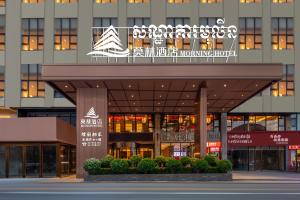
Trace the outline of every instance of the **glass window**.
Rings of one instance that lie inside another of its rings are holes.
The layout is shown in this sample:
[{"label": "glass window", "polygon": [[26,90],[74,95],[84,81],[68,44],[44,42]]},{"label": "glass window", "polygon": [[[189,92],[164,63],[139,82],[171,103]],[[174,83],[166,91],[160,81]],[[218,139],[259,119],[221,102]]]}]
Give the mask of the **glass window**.
[{"label": "glass window", "polygon": [[271,88],[271,92],[272,96],[294,96],[295,87],[294,78],[294,74],[295,68],[294,70],[294,65],[284,65],[283,68],[283,76],[281,80],[273,84]]},{"label": "glass window", "polygon": [[52,176],[56,176],[56,162],[57,164],[56,158],[57,160],[56,151],[56,145],[44,145],[42,146],[43,162],[43,176],[47,177]]},{"label": "glass window", "polygon": [[44,0],[22,0],[22,3],[29,4],[33,4],[44,3]]},{"label": "glass window", "polygon": [[[175,34],[176,30],[176,26],[179,25],[185,25],[185,24],[189,25],[190,23],[190,19],[188,18],[167,18],[167,24],[173,26],[174,30],[173,31],[173,38],[168,38],[167,41],[167,48],[171,48],[184,49],[189,49],[191,48],[190,43],[190,39],[188,38],[181,38],[183,37],[176,38]],[[186,31],[188,31],[187,29]]]},{"label": "glass window", "polygon": [[279,129],[279,125],[278,116],[266,116],[266,131],[278,131]]},{"label": "glass window", "polygon": [[261,18],[240,18],[239,21],[239,29],[240,27],[239,39],[240,49],[261,49],[262,47],[262,22]]},{"label": "glass window", "polygon": [[5,49],[5,17],[4,15],[0,15],[0,51],[4,51]]},{"label": "glass window", "polygon": [[93,21],[93,26],[96,27],[97,27],[97,29],[93,29],[93,41],[96,42],[99,40],[102,35],[103,31],[104,33],[104,28],[106,28],[112,25],[112,26],[117,27],[118,23],[117,22],[117,18],[94,18]]},{"label": "glass window", "polygon": [[35,19],[31,18],[32,19],[27,18],[29,19],[22,19],[22,49],[25,51],[42,50],[44,45],[44,19],[40,18],[39,19]]},{"label": "glass window", "polygon": [[2,178],[6,177],[6,146],[0,145],[0,178]]},{"label": "glass window", "polygon": [[272,18],[272,48],[275,50],[289,49],[293,49],[294,47],[294,22],[293,18]]},{"label": "glass window", "polygon": [[151,1],[149,0],[128,0],[128,3],[148,3]]},{"label": "glass window", "polygon": [[273,3],[292,3],[295,1],[293,0],[272,0]]},{"label": "glass window", "polygon": [[227,115],[227,130],[230,131],[238,131],[242,132],[245,131],[244,121],[244,117],[243,115],[239,116],[236,116],[232,115],[234,116],[229,115],[228,117]]},{"label": "glass window", "polygon": [[[210,38],[204,39],[200,39],[200,48],[205,50],[210,49],[223,49],[223,39],[217,38],[212,38],[212,36],[208,37]],[[211,17],[209,18],[200,18],[200,25],[207,26],[207,25],[211,27],[215,25],[216,25],[217,19],[219,18]],[[213,31],[211,30],[210,30],[211,32]]]},{"label": "glass window", "polygon": [[77,0],[55,0],[55,3],[59,4],[63,4],[76,3],[79,1]]},{"label": "glass window", "polygon": [[0,66],[0,98],[4,97],[5,93],[5,70],[4,66]]},{"label": "glass window", "polygon": [[24,98],[40,97],[44,97],[45,95],[45,82],[40,80],[41,74],[41,67],[40,65],[32,64],[22,64],[21,69],[21,79],[22,77],[21,84],[21,96]]},{"label": "glass window", "polygon": [[77,47],[77,19],[73,18],[56,18],[55,21],[55,49],[58,50],[75,50]]},{"label": "glass window", "polygon": [[240,0],[240,3],[261,3],[261,0]]},{"label": "glass window", "polygon": [[61,161],[60,160],[61,164],[60,162],[61,175],[69,175],[70,173],[70,161],[69,163],[70,159],[70,146],[66,145],[60,145],[60,150],[59,154]]},{"label": "glass window", "polygon": [[286,115],[285,119],[287,120],[285,122],[286,126],[286,131],[293,131],[297,130],[297,115],[295,114],[288,114],[290,115]]},{"label": "glass window", "polygon": [[177,4],[188,3],[192,2],[189,0],[168,0],[168,3],[173,4]]},{"label": "glass window", "polygon": [[54,90],[54,98],[64,98],[64,95],[60,92],[56,90]]},{"label": "glass window", "polygon": [[0,7],[5,7],[6,0],[0,0]]},{"label": "glass window", "polygon": [[100,3],[98,4],[102,3],[100,4],[111,3],[117,3],[117,0],[95,0],[95,3]]},{"label": "glass window", "polygon": [[26,151],[26,155],[25,172],[27,177],[36,177],[40,176],[40,146],[36,145],[32,145],[34,146],[27,146],[25,147]]},{"label": "glass window", "polygon": [[219,3],[223,2],[223,0],[200,0],[200,3]]},{"label": "glass window", "polygon": [[23,175],[23,148],[22,146],[18,146],[12,145],[11,147],[10,145],[9,156],[9,177],[22,177]]},{"label": "glass window", "polygon": [[[133,31],[132,27],[136,25],[140,27],[143,25],[148,26],[150,25],[150,18],[129,18],[128,21],[129,33],[128,40],[128,48],[130,49],[142,47],[145,48],[149,48],[150,46],[150,40],[148,36],[147,35],[144,39],[134,38],[133,37]],[[148,32],[147,29],[146,31]]]},{"label": "glass window", "polygon": [[124,132],[131,133],[144,133],[153,132],[153,127],[154,129],[152,115],[146,114],[135,114],[137,115],[132,114],[128,114],[124,115],[120,114],[113,114],[108,117],[109,123],[108,122],[109,132],[112,133],[120,133]]}]

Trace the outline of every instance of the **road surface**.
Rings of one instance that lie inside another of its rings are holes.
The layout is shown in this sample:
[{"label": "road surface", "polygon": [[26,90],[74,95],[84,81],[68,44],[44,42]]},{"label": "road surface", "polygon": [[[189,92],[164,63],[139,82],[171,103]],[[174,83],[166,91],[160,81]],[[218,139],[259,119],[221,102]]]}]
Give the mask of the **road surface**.
[{"label": "road surface", "polygon": [[0,200],[82,200],[110,200],[114,199],[131,200],[157,200],[161,199],[166,200],[187,200],[191,199],[204,200],[214,200],[218,199],[227,200],[266,200],[270,199],[275,200],[300,200],[300,181],[293,182],[289,181],[286,182],[282,181],[277,182],[271,181],[255,181],[211,182],[201,182],[203,183],[189,182],[174,183],[166,182],[136,183],[111,183],[107,182],[99,183],[92,183],[74,182],[70,183],[45,181],[23,180],[14,181],[8,179],[4,180],[0,180]]}]

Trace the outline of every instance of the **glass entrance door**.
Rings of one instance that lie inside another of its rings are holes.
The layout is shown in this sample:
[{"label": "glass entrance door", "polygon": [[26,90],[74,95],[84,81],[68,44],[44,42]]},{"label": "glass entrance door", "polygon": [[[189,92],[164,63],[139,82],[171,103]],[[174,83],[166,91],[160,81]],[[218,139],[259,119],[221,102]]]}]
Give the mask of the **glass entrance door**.
[{"label": "glass entrance door", "polygon": [[11,147],[10,145],[9,154],[10,154],[9,159],[9,177],[23,177],[23,148],[22,146],[12,145]]}]

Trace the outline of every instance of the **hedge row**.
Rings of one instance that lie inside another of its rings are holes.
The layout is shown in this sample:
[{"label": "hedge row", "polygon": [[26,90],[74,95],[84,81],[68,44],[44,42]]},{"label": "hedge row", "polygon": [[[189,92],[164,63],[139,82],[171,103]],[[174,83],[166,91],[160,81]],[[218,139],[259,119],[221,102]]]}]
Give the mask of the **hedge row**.
[{"label": "hedge row", "polygon": [[139,173],[143,174],[164,173],[226,173],[232,170],[232,165],[230,161],[226,160],[218,160],[215,156],[209,155],[205,156],[204,159],[199,159],[186,157],[182,157],[179,161],[173,158],[159,156],[154,159],[146,158],[142,159],[138,156],[132,156],[129,160],[119,159],[114,159],[112,156],[108,155],[103,158],[99,160],[94,158],[88,159],[84,164],[84,168],[87,173],[91,175],[110,174],[134,174]]}]

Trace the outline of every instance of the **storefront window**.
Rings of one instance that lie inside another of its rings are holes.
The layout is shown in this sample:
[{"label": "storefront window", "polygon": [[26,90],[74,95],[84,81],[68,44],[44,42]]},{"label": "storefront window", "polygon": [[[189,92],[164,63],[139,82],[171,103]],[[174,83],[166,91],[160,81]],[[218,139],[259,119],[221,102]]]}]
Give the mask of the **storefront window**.
[{"label": "storefront window", "polygon": [[56,165],[57,161],[56,160],[56,151],[57,145],[43,145],[42,149],[43,157],[43,176],[47,177],[56,176]]},{"label": "storefront window", "polygon": [[239,116],[229,116],[231,115],[227,116],[227,131],[243,131],[241,132],[245,131],[244,121],[244,117],[243,115]]},{"label": "storefront window", "polygon": [[30,64],[22,64],[21,69],[22,76],[21,85],[22,85],[21,92],[23,98],[43,97],[45,96],[45,85],[44,81],[41,81],[41,67],[40,65]]},{"label": "storefront window", "polygon": [[[128,48],[130,49],[142,47],[145,48],[149,48],[150,46],[150,40],[148,36],[146,35],[144,39],[133,38],[133,29],[131,28],[129,29],[128,44]],[[143,25],[147,27],[148,26],[150,25],[150,18],[129,18],[128,21],[128,27],[132,27],[136,25],[140,27]],[[146,31],[147,33],[147,30]]]},{"label": "storefront window", "polygon": [[0,145],[0,178],[2,178],[6,177],[6,146]]},{"label": "storefront window", "polygon": [[69,175],[70,173],[70,146],[66,145],[60,145],[60,153],[59,151],[60,161],[61,175]]},{"label": "storefront window", "polygon": [[135,114],[137,115],[131,114],[125,114],[127,115],[119,114],[113,114],[108,117],[108,128],[110,133],[121,133],[125,132],[130,133],[144,133],[153,132],[154,125],[152,115],[146,114]]},{"label": "storefront window", "polygon": [[266,130],[269,131],[278,131],[279,129],[279,127],[278,116],[267,116],[266,119]]},{"label": "storefront window", "polygon": [[[175,30],[177,25],[181,25],[190,24],[190,19],[188,18],[167,18],[167,24],[172,26],[174,27],[173,34],[174,34],[173,38],[168,38],[167,41],[167,48],[175,48],[179,49],[186,50],[191,48],[190,43],[190,39],[188,38],[184,38],[180,37],[176,38],[175,34],[176,30]],[[187,32],[189,31],[187,30],[186,30]]]},{"label": "storefront window", "polygon": [[[210,34],[210,37],[206,39],[201,39],[200,42],[200,48],[205,50],[210,49],[223,49],[223,39],[217,38],[214,39]],[[200,18],[200,25],[214,27],[212,26],[216,25],[217,21],[218,18],[212,17],[208,18]],[[210,30],[212,34],[212,32],[214,31]]]},{"label": "storefront window", "polygon": [[16,146],[12,145],[13,146],[10,146],[9,154],[10,152],[9,161],[9,177],[22,177],[23,175],[23,150],[22,146]]},{"label": "storefront window", "polygon": [[5,17],[4,15],[0,15],[0,51],[4,51],[5,49]]},{"label": "storefront window", "polygon": [[25,51],[43,50],[44,40],[44,19],[40,18],[38,19],[28,18],[26,19],[22,19],[22,49]]},{"label": "storefront window", "polygon": [[27,177],[36,177],[40,176],[40,146],[36,145],[32,145],[34,146],[26,146],[25,148],[26,152],[26,156],[25,171]]},{"label": "storefront window", "polygon": [[252,18],[248,17],[246,18],[240,18],[239,20],[240,34],[239,32],[240,45],[240,49],[248,49],[246,50],[253,49],[261,49],[262,47],[262,19],[260,18]]},{"label": "storefront window", "polygon": [[77,47],[77,19],[73,18],[56,18],[55,21],[55,50],[75,50]]},{"label": "storefront window", "polygon": [[292,18],[272,18],[272,47],[274,50],[293,49],[294,47],[294,19]]}]

